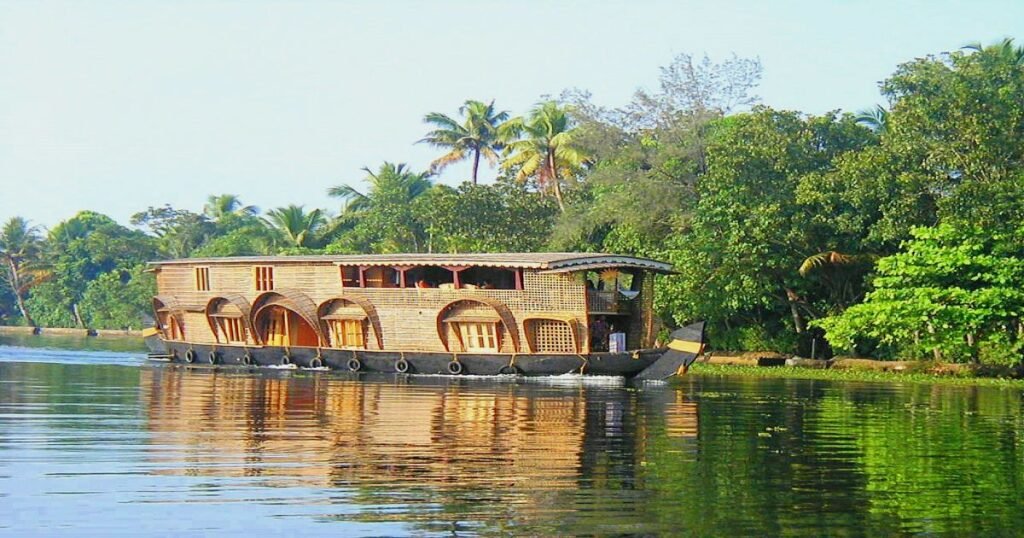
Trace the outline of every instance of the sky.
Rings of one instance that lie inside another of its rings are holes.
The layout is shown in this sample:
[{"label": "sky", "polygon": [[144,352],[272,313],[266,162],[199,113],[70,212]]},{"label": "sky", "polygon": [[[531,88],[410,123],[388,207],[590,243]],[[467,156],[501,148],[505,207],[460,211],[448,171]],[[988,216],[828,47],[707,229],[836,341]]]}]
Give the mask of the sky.
[{"label": "sky", "polygon": [[[598,2],[390,1],[68,1],[0,0],[0,221],[18,215],[48,228],[84,209],[105,213],[125,224],[133,213],[164,204],[199,212],[210,194],[231,193],[264,210],[294,203],[337,211],[341,202],[326,196],[327,188],[346,183],[362,189],[363,166],[375,169],[384,161],[408,163],[414,170],[424,170],[439,151],[417,141],[429,130],[421,118],[430,111],[454,115],[465,99],[490,100],[515,115],[524,114],[543,97],[574,87],[590,91],[598,105],[624,106],[637,88],[655,88],[660,68],[681,52],[721,60],[732,54],[761,60],[764,75],[756,92],[765,105],[817,114],[832,110],[859,111],[883,102],[877,86],[903,62],[977,42],[988,44],[1010,36],[1024,42],[1024,1],[922,2],[825,1],[602,1]],[[449,168],[437,180],[454,185],[468,177],[468,165]],[[491,181],[497,171],[483,168],[482,181]]]}]

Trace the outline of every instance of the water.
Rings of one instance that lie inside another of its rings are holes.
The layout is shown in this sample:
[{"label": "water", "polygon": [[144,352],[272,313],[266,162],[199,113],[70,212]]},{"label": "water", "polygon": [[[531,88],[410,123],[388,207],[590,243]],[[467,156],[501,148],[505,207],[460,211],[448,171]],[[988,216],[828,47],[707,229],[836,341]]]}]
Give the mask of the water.
[{"label": "water", "polygon": [[146,365],[141,352],[69,351],[7,346],[0,351],[0,535],[259,536],[269,534],[371,536],[418,535],[765,535],[1018,534],[1024,523],[1024,477],[1021,460],[1024,437],[1020,391],[1010,389],[691,376],[679,385],[635,387],[614,380],[569,378],[531,382],[485,379],[382,377],[360,381],[340,376],[287,371],[252,374],[205,371]]}]

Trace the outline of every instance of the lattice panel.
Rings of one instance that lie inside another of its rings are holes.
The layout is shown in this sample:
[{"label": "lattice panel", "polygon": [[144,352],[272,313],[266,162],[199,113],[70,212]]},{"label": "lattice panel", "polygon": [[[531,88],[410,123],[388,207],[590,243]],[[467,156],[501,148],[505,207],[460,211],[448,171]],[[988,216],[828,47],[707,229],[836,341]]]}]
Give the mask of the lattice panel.
[{"label": "lattice panel", "polygon": [[576,345],[572,329],[567,322],[557,320],[535,319],[527,322],[527,329],[530,333],[530,341],[535,352],[542,353],[576,353]]}]

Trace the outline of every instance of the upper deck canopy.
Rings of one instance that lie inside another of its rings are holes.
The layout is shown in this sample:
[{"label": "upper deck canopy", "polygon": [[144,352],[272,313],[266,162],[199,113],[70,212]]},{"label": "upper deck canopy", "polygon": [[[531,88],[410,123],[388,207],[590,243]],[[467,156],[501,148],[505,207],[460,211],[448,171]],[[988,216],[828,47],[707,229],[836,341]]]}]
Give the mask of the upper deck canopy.
[{"label": "upper deck canopy", "polygon": [[182,259],[150,262],[151,266],[158,267],[170,265],[275,264],[331,264],[341,266],[425,266],[486,267],[535,269],[541,272],[553,273],[611,268],[634,268],[660,273],[673,273],[672,266],[666,263],[643,258],[601,253],[480,253],[458,254],[390,254],[368,255],[261,256]]}]

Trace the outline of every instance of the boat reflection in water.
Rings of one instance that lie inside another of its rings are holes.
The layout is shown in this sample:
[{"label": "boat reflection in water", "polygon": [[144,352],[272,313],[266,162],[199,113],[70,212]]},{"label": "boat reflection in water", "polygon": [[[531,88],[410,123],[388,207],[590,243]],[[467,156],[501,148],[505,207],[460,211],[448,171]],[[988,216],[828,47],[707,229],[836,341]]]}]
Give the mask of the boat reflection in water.
[{"label": "boat reflection in water", "polygon": [[653,428],[661,439],[681,439],[696,452],[697,407],[672,388],[637,391],[616,382],[559,384],[481,381],[463,378],[381,376],[373,381],[314,375],[228,373],[170,367],[143,369],[141,383],[151,437],[152,473],[228,478],[259,477],[259,487],[310,488],[305,502],[324,504],[325,490],[335,493],[328,504],[308,513],[314,517],[402,522],[430,525],[457,520],[487,527],[512,519],[536,532],[559,529],[559,514],[575,512],[586,496],[581,490],[595,490],[593,502],[607,502],[625,515],[632,499],[596,498],[614,495],[606,489],[631,489]]}]

